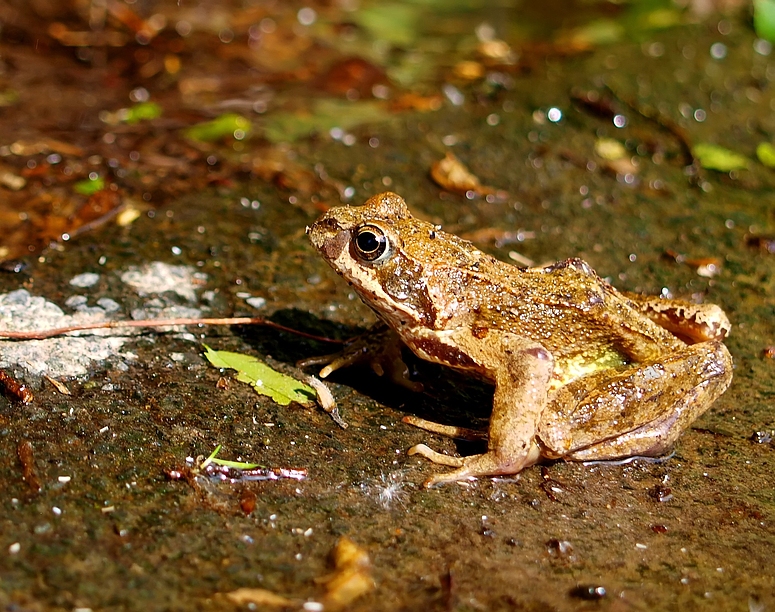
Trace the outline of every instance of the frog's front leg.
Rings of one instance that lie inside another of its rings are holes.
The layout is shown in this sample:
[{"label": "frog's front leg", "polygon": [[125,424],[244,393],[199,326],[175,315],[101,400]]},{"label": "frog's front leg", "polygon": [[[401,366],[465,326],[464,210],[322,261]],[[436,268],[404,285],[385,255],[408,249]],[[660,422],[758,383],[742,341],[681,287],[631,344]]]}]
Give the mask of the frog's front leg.
[{"label": "frog's front leg", "polygon": [[422,385],[409,379],[409,370],[401,355],[402,344],[397,333],[383,323],[377,323],[366,332],[347,341],[341,351],[333,354],[308,358],[298,361],[297,365],[302,368],[315,365],[326,365],[319,372],[320,378],[326,378],[336,370],[358,363],[367,362],[374,372],[381,377],[386,373],[392,381],[413,391],[422,391]]},{"label": "frog's front leg", "polygon": [[[549,383],[553,369],[553,357],[541,344],[508,332],[492,329],[477,329],[475,336],[468,327],[449,331],[418,331],[411,341],[407,341],[408,346],[422,358],[443,363],[459,369],[477,372],[496,383],[488,434],[488,449],[486,453],[462,458],[454,463],[459,468],[451,472],[434,475],[423,484],[427,487],[440,483],[457,481],[471,477],[515,474],[537,461],[541,452],[535,441],[536,431],[548,398]],[[439,463],[450,464],[448,460],[441,461],[432,453],[422,452],[423,455]]]},{"label": "frog's front leg", "polygon": [[538,434],[543,454],[549,457],[571,460],[607,460],[639,455],[658,456],[668,451],[675,441],[727,388],[732,378],[732,361],[729,352],[719,339],[687,346],[667,354],[655,361],[605,370],[579,378],[558,390],[544,413]]}]

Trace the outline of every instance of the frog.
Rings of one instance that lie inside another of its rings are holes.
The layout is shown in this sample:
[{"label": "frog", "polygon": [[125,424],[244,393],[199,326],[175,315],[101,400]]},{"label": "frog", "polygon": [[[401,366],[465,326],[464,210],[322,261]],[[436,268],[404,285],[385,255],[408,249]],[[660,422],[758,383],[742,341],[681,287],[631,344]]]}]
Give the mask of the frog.
[{"label": "frog", "polygon": [[[659,457],[670,451],[677,439],[730,386],[734,362],[723,341],[732,327],[720,306],[619,291],[578,257],[538,267],[517,267],[487,254],[470,242],[412,215],[402,196],[389,192],[376,195],[361,206],[332,207],[306,229],[312,246],[374,312],[379,321],[375,334],[397,379],[409,379],[394,343],[400,343],[422,359],[473,375],[495,385],[484,453],[461,457],[446,455],[420,443],[407,450],[453,470],[437,472],[425,481],[425,487],[483,477],[512,476],[541,461],[604,461],[635,457]],[[358,360],[379,361],[367,355],[376,343],[362,339],[328,360],[321,377]],[[403,420],[432,432],[458,437],[476,436],[473,431],[409,416]]]}]

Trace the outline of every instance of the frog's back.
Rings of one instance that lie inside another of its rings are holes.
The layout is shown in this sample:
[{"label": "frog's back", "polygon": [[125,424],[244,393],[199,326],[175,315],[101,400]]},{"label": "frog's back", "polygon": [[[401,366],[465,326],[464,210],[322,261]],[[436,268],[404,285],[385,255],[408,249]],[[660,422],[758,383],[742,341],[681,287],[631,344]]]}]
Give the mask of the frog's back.
[{"label": "frog's back", "polygon": [[[527,289],[528,302],[537,302],[555,314],[551,325],[552,337],[547,341],[555,352],[561,354],[567,349],[572,352],[579,346],[587,350],[591,347],[611,347],[630,360],[638,362],[656,358],[665,353],[683,346],[683,342],[634,308],[630,300],[597,275],[586,262],[578,259],[570,259],[542,269],[528,270],[517,274],[522,277],[517,285]],[[524,316],[525,309],[517,307],[517,316]],[[543,318],[539,317],[538,324],[542,324]]]},{"label": "frog's back", "polygon": [[[624,360],[637,362],[654,359],[684,343],[635,309],[630,301],[602,279],[581,259],[571,259],[543,268],[523,269],[512,266],[482,252],[471,243],[412,216],[402,198],[391,192],[373,197],[362,207],[332,209],[338,228],[353,228],[372,222],[386,228],[398,242],[383,270],[374,274],[385,289],[403,304],[403,310],[414,309],[418,324],[438,330],[467,326],[479,329],[496,328],[514,332],[539,342],[559,360],[606,354],[619,354]],[[363,299],[384,316],[392,309],[361,288]]]},{"label": "frog's back", "polygon": [[556,357],[574,358],[582,354],[618,353],[626,361],[638,362],[655,358],[684,344],[680,340],[635,309],[627,298],[598,276],[589,265],[579,259],[567,260],[544,268],[520,269],[481,253],[476,266],[437,265],[445,269],[429,276],[441,303],[445,294],[447,304],[457,304],[457,313],[449,308],[439,319],[440,325],[474,324],[478,327],[492,327],[518,333],[541,343]]}]

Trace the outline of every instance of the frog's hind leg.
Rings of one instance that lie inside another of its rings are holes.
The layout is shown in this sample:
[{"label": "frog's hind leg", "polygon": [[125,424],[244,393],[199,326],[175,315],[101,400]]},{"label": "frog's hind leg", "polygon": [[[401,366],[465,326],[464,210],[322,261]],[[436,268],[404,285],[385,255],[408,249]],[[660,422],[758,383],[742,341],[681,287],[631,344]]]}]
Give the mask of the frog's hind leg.
[{"label": "frog's hind leg", "polygon": [[485,342],[481,333],[475,337],[469,328],[463,327],[444,334],[418,332],[411,348],[420,356],[427,359],[435,358],[449,365],[453,364],[459,368],[476,371],[495,382],[493,409],[489,423],[487,452],[452,460],[421,445],[411,448],[413,454],[419,454],[434,462],[458,468],[451,472],[436,474],[425,481],[424,486],[429,487],[437,484],[468,479],[472,477],[516,474],[524,468],[535,463],[540,457],[540,450],[535,441],[536,430],[547,402],[549,383],[553,369],[553,359],[550,353],[539,344],[510,332],[494,329],[484,329]]},{"label": "frog's hind leg", "polygon": [[722,341],[711,341],[692,345],[667,355],[653,362],[607,370],[581,378],[560,389],[552,399],[543,416],[538,435],[545,456],[570,460],[607,460],[636,455],[655,456],[666,453],[676,440],[727,388],[732,378],[732,360]]}]

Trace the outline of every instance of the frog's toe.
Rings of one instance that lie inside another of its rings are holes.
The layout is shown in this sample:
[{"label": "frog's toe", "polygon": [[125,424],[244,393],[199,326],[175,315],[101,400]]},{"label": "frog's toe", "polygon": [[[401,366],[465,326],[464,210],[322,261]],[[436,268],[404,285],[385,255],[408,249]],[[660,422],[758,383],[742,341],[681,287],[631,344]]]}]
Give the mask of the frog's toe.
[{"label": "frog's toe", "polygon": [[326,366],[320,370],[319,375],[321,378],[325,378],[333,372],[363,359],[361,355],[357,353],[347,353],[343,350],[335,353],[311,357],[299,360],[296,363],[297,367],[304,368],[321,365]]},{"label": "frog's toe", "polygon": [[541,457],[541,450],[534,441],[525,454],[514,458],[503,457],[493,452],[471,456],[459,459],[442,455],[433,451],[424,445],[418,445],[412,448],[415,452],[410,454],[420,454],[435,462],[458,468],[451,472],[440,474],[436,474],[424,482],[423,486],[428,488],[438,484],[467,480],[478,477],[493,476],[503,476],[516,474],[539,461]]},{"label": "frog's toe", "polygon": [[464,460],[461,458],[448,456],[433,450],[424,444],[418,444],[408,449],[407,454],[410,455],[419,455],[437,464],[452,467],[459,468],[464,465]]},{"label": "frog's toe", "polygon": [[423,482],[423,488],[429,489],[439,485],[446,484],[468,480],[475,480],[476,477],[471,475],[461,474],[457,473],[461,470],[456,470],[451,472],[434,474]]},{"label": "frog's toe", "polygon": [[320,370],[319,375],[322,378],[326,378],[335,371],[352,365],[364,360],[365,350],[361,351],[344,352],[334,356],[325,367]]}]

